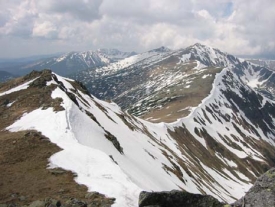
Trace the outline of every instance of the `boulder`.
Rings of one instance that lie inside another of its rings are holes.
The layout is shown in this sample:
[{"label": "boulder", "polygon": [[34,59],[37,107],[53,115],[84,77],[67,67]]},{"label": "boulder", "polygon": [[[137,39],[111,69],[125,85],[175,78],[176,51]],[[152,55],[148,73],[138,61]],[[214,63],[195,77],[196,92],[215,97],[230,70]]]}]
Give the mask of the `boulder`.
[{"label": "boulder", "polygon": [[233,204],[233,206],[239,207],[274,207],[275,205],[275,168],[272,168],[258,178],[254,184],[245,195],[245,196],[240,199]]},{"label": "boulder", "polygon": [[192,207],[221,207],[225,204],[220,203],[218,200],[211,196],[207,195],[194,194],[182,191],[172,190],[174,191],[152,192],[147,192],[143,191],[140,193],[139,200],[139,207]]}]

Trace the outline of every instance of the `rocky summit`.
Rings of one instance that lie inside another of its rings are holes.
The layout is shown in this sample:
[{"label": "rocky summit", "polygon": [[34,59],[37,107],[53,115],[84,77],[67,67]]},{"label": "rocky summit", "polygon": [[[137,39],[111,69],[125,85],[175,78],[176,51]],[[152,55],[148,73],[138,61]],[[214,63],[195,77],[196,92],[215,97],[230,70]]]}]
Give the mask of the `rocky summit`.
[{"label": "rocky summit", "polygon": [[244,196],[233,204],[234,206],[257,207],[271,207],[275,206],[275,168],[272,168],[258,178],[256,182],[254,184]]}]

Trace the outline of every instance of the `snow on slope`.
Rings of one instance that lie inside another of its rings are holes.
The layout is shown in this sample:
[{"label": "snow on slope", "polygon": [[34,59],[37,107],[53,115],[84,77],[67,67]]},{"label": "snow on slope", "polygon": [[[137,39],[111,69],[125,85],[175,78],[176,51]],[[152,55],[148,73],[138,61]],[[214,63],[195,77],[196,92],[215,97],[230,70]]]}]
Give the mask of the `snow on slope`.
[{"label": "snow on slope", "polygon": [[[246,95],[252,94],[256,96],[256,98],[262,99],[274,105],[274,101],[257,92],[255,88],[260,86],[269,81],[269,77],[274,73],[265,68],[256,66],[245,61],[241,62],[239,59],[213,48],[199,44],[195,44],[190,50],[196,60],[205,63],[219,67],[225,67],[221,73],[217,74],[216,78],[213,84],[212,90],[209,96],[203,100],[201,104],[187,117],[179,121],[176,125],[184,123],[187,127],[198,140],[202,139],[191,129],[206,129],[207,133],[228,148],[233,153],[242,158],[250,156],[254,159],[263,160],[263,155],[260,153],[254,150],[252,146],[246,146],[238,141],[234,140],[233,136],[237,137],[244,142],[243,135],[257,140],[262,139],[274,146],[275,144],[275,129],[269,128],[271,133],[264,133],[261,127],[251,121],[244,112],[238,107],[239,103],[235,103],[229,95],[235,94],[244,102],[249,102],[250,101]],[[241,150],[237,150],[228,145],[225,141],[224,137],[229,138],[238,145],[239,145]],[[247,130],[245,125],[242,125],[241,121],[246,121],[251,129]],[[243,134],[239,133],[234,125],[236,125],[240,128]],[[259,110],[262,108],[258,108],[255,110]],[[238,120],[235,122],[231,120]],[[205,146],[205,143],[201,143]]]},{"label": "snow on slope", "polygon": [[[107,113],[113,120],[109,119],[104,112],[99,109],[87,95],[81,94],[88,103],[89,107],[82,103],[81,106],[82,110],[90,109],[102,127],[92,120],[72,102],[62,90],[58,88],[52,93],[52,98],[62,97],[63,101],[63,107],[67,110],[56,113],[50,108],[46,110],[38,109],[24,116],[7,129],[14,131],[29,129],[35,129],[42,132],[46,136],[50,138],[52,142],[64,149],[50,158],[51,163],[51,167],[61,167],[77,173],[77,182],[87,185],[91,191],[95,190],[116,198],[116,206],[136,206],[139,192],[143,189],[149,190],[152,189],[157,190],[177,188],[176,184],[170,181],[178,182],[176,178],[171,178],[163,171],[161,162],[155,162],[153,158],[148,156],[147,152],[151,152],[158,159],[167,165],[171,165],[157,148],[152,151],[152,146],[148,141],[148,137],[139,131],[131,131],[115,113],[106,107]],[[121,155],[105,137],[103,128],[109,130],[114,136],[118,137],[121,144],[124,150],[124,155]],[[112,155],[114,159],[120,166],[116,165],[110,158],[109,155]],[[107,107],[114,109],[113,104]],[[117,107],[116,112],[121,112]],[[65,79],[61,81],[65,83]]]},{"label": "snow on slope", "polygon": [[165,59],[168,55],[169,54],[173,52],[167,48],[162,47],[157,49],[146,52],[139,54],[126,58],[114,63],[112,63],[104,67],[98,68],[96,70],[97,73],[103,73],[100,75],[106,75],[128,67],[132,65],[136,64],[136,68],[138,65],[147,64],[152,64],[156,61],[159,61]]},{"label": "snow on slope", "polygon": [[[63,100],[62,106],[66,110],[55,112],[52,108],[44,109],[40,108],[24,115],[7,129],[11,131],[16,131],[28,129],[34,129],[39,131],[64,150],[50,157],[50,167],[60,167],[77,173],[76,182],[87,185],[90,191],[97,191],[116,198],[115,206],[137,206],[138,195],[141,190],[169,190],[181,188],[193,193],[207,193],[223,200],[230,202],[237,198],[252,185],[245,180],[250,180],[243,173],[237,172],[244,180],[227,170],[235,163],[222,164],[224,170],[220,171],[213,168],[200,158],[200,162],[195,161],[193,156],[180,144],[180,140],[174,138],[170,132],[176,129],[173,124],[154,124],[137,119],[125,114],[113,103],[106,103],[77,90],[68,79],[53,74],[58,80],[54,79],[49,83],[58,85],[62,82],[66,89],[57,87],[52,93],[52,99],[59,97]],[[107,139],[106,133],[116,138],[123,150],[119,151],[112,142]],[[78,105],[67,96],[68,91],[74,92]],[[184,162],[187,168],[180,164],[177,162]],[[222,156],[218,159],[226,160]]]},{"label": "snow on slope", "polygon": [[31,83],[36,79],[32,79],[34,80],[31,80],[20,85],[16,87],[12,88],[9,90],[2,93],[0,93],[0,96],[6,95],[17,91],[23,90],[28,88],[30,83]]}]

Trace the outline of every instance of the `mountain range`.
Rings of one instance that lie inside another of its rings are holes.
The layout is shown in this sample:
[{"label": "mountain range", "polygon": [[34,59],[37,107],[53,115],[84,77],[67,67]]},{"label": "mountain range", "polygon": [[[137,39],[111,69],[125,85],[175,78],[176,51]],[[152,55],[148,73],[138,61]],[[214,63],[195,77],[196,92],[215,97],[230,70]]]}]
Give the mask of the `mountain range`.
[{"label": "mountain range", "polygon": [[[108,65],[81,72],[76,75],[77,81],[63,77],[49,70],[35,71],[23,77],[15,79],[0,85],[0,110],[1,136],[12,142],[20,132],[27,130],[38,131],[46,139],[57,145],[62,150],[50,155],[48,169],[64,169],[76,173],[75,181],[88,187],[88,191],[95,191],[116,199],[113,206],[137,206],[139,193],[143,190],[152,191],[179,189],[194,193],[211,195],[223,202],[231,203],[241,197],[251,186],[258,176],[275,164],[275,132],[274,71],[240,59],[216,49],[200,44],[196,44],[187,48],[174,51],[164,47],[128,57]],[[5,160],[19,148],[15,143],[10,152],[6,154],[0,154],[0,159]],[[0,186],[4,189],[16,182],[11,179]],[[27,191],[24,186],[15,190],[20,193]],[[48,193],[52,196],[59,196],[52,188]],[[20,165],[23,159],[13,162],[13,166]],[[3,171],[3,177],[7,177],[10,172]],[[40,177],[33,177],[33,180],[45,179]],[[26,172],[33,173],[32,167]],[[147,120],[131,115],[133,114],[147,119]],[[98,97],[109,101],[101,101]],[[6,196],[0,193],[0,198]],[[125,113],[122,109],[129,110]]]},{"label": "mountain range", "polygon": [[94,51],[72,52],[67,53],[59,55],[45,56],[39,56],[35,58],[31,58],[19,59],[14,61],[10,60],[4,60],[0,61],[0,69],[13,73],[13,74],[24,75],[31,72],[33,70],[40,70],[49,68],[53,71],[61,75],[66,75],[90,68],[98,67],[108,65],[108,64],[125,58],[137,54],[134,52],[122,52],[116,49],[99,49]]},{"label": "mountain range", "polygon": [[[90,92],[100,99],[111,100],[115,102],[125,110],[134,115],[155,122],[172,122],[189,114],[193,107],[196,107],[202,100],[208,96],[212,88],[212,84],[217,74],[227,67],[234,67],[234,70],[239,70],[238,76],[246,83],[253,87],[256,90],[260,91],[270,98],[274,99],[274,87],[273,83],[274,77],[274,73],[267,69],[254,64],[244,65],[248,63],[231,55],[224,53],[219,50],[199,44],[196,44],[187,48],[176,50],[170,50],[164,47],[127,58],[104,67],[94,69],[84,70],[69,77],[84,83]],[[247,71],[250,66],[253,71],[261,70],[266,75],[262,77],[256,77],[256,72],[251,75],[247,74],[246,76],[239,74],[245,68]],[[254,82],[250,81],[252,78]]]},{"label": "mountain range", "polygon": [[266,67],[270,69],[275,70],[275,60],[271,60],[259,59],[248,59],[248,61],[261,66]]},{"label": "mountain range", "polygon": [[3,82],[7,81],[8,80],[16,78],[17,76],[5,71],[0,71],[0,83]]}]

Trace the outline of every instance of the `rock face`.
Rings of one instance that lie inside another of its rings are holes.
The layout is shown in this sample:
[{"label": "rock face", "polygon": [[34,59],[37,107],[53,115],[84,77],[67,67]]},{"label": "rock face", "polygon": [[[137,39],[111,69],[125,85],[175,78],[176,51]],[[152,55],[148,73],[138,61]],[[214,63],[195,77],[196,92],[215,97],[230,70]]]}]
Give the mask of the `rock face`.
[{"label": "rock face", "polygon": [[272,168],[265,173],[261,176],[259,177],[255,183],[246,194],[244,197],[237,201],[232,205],[236,206],[255,207],[274,207],[275,205],[275,168]]},{"label": "rock face", "polygon": [[193,194],[186,192],[174,190],[173,191],[161,192],[147,192],[143,191],[140,193],[139,200],[139,207],[192,207],[221,207],[224,205],[221,203],[216,199],[211,196],[207,195]]}]

